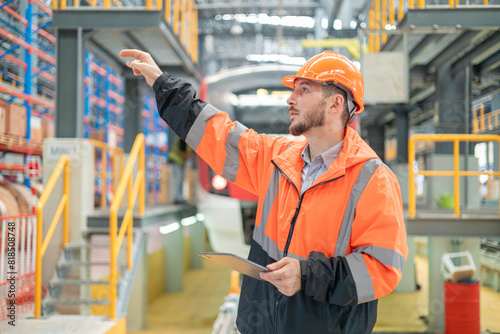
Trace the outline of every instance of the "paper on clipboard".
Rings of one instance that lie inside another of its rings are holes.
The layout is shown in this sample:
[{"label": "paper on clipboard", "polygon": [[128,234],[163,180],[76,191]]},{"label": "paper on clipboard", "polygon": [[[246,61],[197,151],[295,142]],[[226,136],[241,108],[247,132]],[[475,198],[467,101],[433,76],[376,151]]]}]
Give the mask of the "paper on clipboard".
[{"label": "paper on clipboard", "polygon": [[200,252],[199,255],[214,262],[218,263],[225,266],[237,271],[241,273],[256,279],[261,280],[259,273],[262,272],[266,272],[270,271],[266,268],[249,260],[245,259],[234,254],[228,253],[202,252]]}]

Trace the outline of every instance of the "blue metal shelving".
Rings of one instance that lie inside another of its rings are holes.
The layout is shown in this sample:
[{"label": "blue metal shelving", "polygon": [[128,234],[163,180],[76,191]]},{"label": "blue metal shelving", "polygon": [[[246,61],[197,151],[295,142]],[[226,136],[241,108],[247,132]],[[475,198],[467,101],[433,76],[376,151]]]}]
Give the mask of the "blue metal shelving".
[{"label": "blue metal shelving", "polygon": [[[33,117],[43,118],[45,122],[53,122],[55,78],[52,72],[55,64],[55,37],[45,29],[51,24],[51,10],[38,0],[8,0],[0,5],[0,38],[0,89],[0,104],[8,108],[10,112],[26,111],[26,131],[23,139],[16,139],[18,149],[11,151],[24,154],[26,166],[32,159],[31,154],[41,155],[41,142],[37,141],[41,138],[32,138],[32,131]],[[2,137],[1,141],[12,140],[9,132],[6,137]],[[25,182],[26,186],[30,187],[30,178],[26,177]],[[10,108],[12,104],[22,106],[24,110],[18,108]],[[19,170],[20,165],[12,167]]]},{"label": "blue metal shelving", "polygon": [[146,140],[146,153],[147,175],[146,175],[148,198],[149,203],[154,204],[159,203],[160,181],[161,183],[160,172],[160,166],[167,164],[168,148],[168,126],[160,117],[158,113],[154,96],[148,91],[143,93],[143,107],[142,111],[143,127]]}]

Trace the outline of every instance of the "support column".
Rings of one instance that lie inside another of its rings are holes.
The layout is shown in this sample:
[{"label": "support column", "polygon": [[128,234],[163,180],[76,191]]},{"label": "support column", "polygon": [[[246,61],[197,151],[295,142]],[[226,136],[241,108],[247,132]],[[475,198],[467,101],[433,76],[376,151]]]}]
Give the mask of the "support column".
[{"label": "support column", "polygon": [[124,106],[124,131],[127,135],[123,137],[124,152],[129,153],[131,150],[137,135],[142,132],[141,118],[142,98],[141,85],[142,79],[141,81],[134,77],[135,78],[126,78],[125,83],[125,90],[126,102]]},{"label": "support column", "polygon": [[57,54],[56,69],[56,103],[55,134],[57,138],[83,138],[84,126],[83,122],[84,118],[84,63],[83,40],[83,31],[81,27],[76,29],[58,29],[56,50]]},{"label": "support column", "polygon": [[370,146],[377,154],[382,160],[384,160],[385,154],[385,143],[384,145],[385,137],[385,131],[384,126],[380,125],[370,125],[368,128],[368,142]]},{"label": "support column", "polygon": [[409,117],[408,112],[405,105],[399,105],[396,110],[396,118],[397,140],[397,163],[408,163],[408,151],[409,129]]},{"label": "support column", "polygon": [[[466,106],[467,102],[466,91],[466,84],[465,69],[454,76],[450,64],[445,64],[437,69],[436,82],[436,105],[438,113],[438,124],[436,128],[436,133],[467,133],[466,128]],[[453,143],[436,143],[436,153],[441,154],[453,154]]]},{"label": "support column", "polygon": [[[314,11],[314,18],[315,22],[314,29],[314,40],[322,40],[326,38],[327,34],[327,30],[322,27],[322,21],[327,18],[325,8],[317,6]],[[311,48],[305,49],[306,53],[306,58],[309,58],[313,56],[322,52],[324,50],[320,47],[315,47]]]}]

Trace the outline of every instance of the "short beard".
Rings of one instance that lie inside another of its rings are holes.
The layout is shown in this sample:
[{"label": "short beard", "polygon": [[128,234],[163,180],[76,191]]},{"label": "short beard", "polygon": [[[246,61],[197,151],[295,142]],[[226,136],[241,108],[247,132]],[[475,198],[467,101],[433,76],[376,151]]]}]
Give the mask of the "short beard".
[{"label": "short beard", "polygon": [[325,123],[325,115],[324,115],[327,99],[323,98],[325,99],[320,100],[313,110],[315,111],[309,114],[300,122],[292,123],[289,128],[289,132],[294,136],[299,136],[303,134],[313,128],[323,126]]}]

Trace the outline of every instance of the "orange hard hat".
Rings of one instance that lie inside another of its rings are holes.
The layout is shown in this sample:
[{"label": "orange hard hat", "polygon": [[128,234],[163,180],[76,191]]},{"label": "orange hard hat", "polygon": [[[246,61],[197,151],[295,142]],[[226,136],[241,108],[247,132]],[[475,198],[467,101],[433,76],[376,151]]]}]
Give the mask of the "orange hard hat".
[{"label": "orange hard hat", "polygon": [[301,78],[307,79],[321,83],[327,83],[332,82],[336,85],[345,90],[349,90],[352,96],[348,95],[348,99],[352,98],[356,106],[353,114],[360,114],[364,109],[364,101],[363,97],[364,91],[364,83],[361,73],[351,60],[341,54],[331,51],[325,51],[308,60],[299,70],[297,74],[284,77],[281,82],[286,86],[293,89],[296,79]]}]

